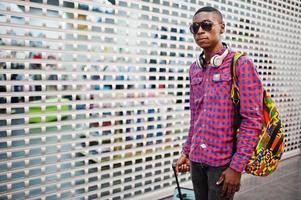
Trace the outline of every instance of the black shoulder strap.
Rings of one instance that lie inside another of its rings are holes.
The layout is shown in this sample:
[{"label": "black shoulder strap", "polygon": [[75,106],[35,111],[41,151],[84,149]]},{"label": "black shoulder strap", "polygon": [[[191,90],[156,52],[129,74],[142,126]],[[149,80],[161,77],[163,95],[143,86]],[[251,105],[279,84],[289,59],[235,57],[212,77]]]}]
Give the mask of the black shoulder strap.
[{"label": "black shoulder strap", "polygon": [[236,67],[237,62],[240,57],[246,54],[244,53],[235,52],[231,62],[231,70],[230,68],[232,80],[231,92],[231,96],[234,108],[234,125],[233,127],[235,131],[239,128],[240,122],[240,105],[239,88],[237,84]]},{"label": "black shoulder strap", "polygon": [[244,53],[235,52],[231,62],[231,64],[230,68],[232,80],[231,89],[231,97],[234,109],[234,116],[233,129],[234,133],[233,142],[233,155],[236,151],[236,146],[237,136],[236,136],[240,126],[241,121],[240,110],[240,105],[239,88],[237,84],[236,67],[237,62],[240,57],[246,54]]}]

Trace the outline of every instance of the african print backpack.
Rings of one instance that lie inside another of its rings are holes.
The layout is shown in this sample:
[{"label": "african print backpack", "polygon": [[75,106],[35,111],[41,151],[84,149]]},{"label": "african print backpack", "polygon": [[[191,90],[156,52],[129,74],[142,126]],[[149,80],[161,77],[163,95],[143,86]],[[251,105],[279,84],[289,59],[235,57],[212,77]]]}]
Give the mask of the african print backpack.
[{"label": "african print backpack", "polygon": [[[283,153],[285,144],[283,131],[284,133],[283,125],[279,117],[279,113],[275,103],[272,99],[270,94],[264,89],[263,96],[263,113],[262,130],[260,134],[252,155],[245,169],[245,172],[251,174],[258,176],[266,176],[275,171],[277,167]],[[239,126],[241,119],[239,112],[239,88],[236,83],[236,78],[235,74],[237,59],[246,54],[236,52],[232,58],[231,69],[231,75],[233,79],[231,89],[231,97],[233,102],[234,108],[234,131],[239,135]]]}]

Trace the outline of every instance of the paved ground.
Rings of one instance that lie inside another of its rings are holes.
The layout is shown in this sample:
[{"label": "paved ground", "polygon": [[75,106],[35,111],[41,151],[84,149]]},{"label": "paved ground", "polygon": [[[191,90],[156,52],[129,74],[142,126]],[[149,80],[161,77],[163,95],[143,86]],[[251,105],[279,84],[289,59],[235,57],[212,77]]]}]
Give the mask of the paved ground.
[{"label": "paved ground", "polygon": [[[234,200],[301,200],[301,154],[297,155],[297,156],[281,161],[279,166],[277,170],[273,173],[267,177],[258,177],[247,174],[243,174],[242,179],[242,184],[240,192],[236,194]],[[171,200],[173,197],[168,197],[160,200]]]},{"label": "paved ground", "polygon": [[258,200],[256,199],[265,200],[301,200],[301,155],[295,157],[287,159],[280,163],[279,167],[274,173],[267,177],[256,177],[248,175],[243,176],[242,186],[242,190],[235,196],[234,200]]}]

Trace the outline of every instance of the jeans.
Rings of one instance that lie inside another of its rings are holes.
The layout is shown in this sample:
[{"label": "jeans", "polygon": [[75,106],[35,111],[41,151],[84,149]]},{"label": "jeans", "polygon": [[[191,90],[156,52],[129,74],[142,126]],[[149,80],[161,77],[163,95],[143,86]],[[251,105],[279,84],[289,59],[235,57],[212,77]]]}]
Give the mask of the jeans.
[{"label": "jeans", "polygon": [[223,183],[219,184],[221,185],[216,185],[216,183],[220,177],[223,171],[228,168],[228,165],[223,166],[219,167],[215,167],[207,165],[206,164],[193,162],[191,160],[191,176],[196,200],[233,200],[234,195],[229,198],[221,196],[222,192],[222,187]]}]

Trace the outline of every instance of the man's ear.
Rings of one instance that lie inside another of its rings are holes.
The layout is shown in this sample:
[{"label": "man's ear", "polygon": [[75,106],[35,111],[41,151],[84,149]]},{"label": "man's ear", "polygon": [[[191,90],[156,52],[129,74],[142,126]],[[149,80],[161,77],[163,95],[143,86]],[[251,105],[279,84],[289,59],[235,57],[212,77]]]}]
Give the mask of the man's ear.
[{"label": "man's ear", "polygon": [[220,27],[220,34],[223,34],[225,30],[225,24],[223,22]]}]

